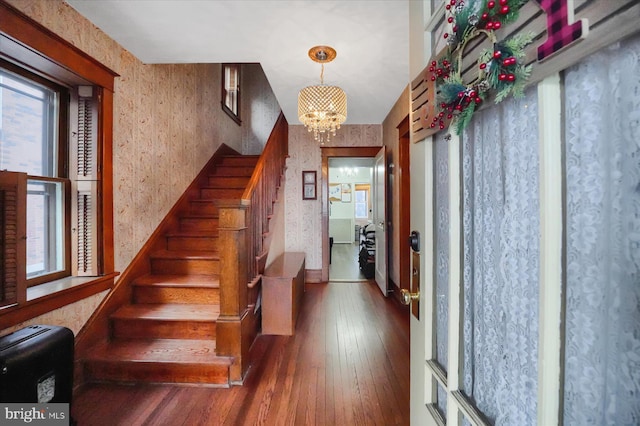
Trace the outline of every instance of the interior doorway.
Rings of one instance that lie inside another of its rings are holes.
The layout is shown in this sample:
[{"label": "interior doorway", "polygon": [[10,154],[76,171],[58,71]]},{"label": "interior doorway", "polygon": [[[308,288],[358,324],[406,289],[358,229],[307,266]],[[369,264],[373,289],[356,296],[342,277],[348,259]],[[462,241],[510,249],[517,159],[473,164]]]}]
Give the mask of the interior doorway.
[{"label": "interior doorway", "polygon": [[366,281],[373,278],[375,256],[374,258],[373,232],[365,232],[372,229],[373,219],[372,191],[374,158],[364,157],[340,157],[328,159],[328,169],[329,235],[330,242],[329,280],[343,282]]},{"label": "interior doorway", "polygon": [[[322,147],[321,195],[323,200],[322,209],[322,281],[329,281],[330,255],[332,263],[337,261],[336,249],[338,243],[334,243],[333,247],[331,247],[330,240],[329,225],[330,211],[333,204],[329,203],[330,199],[329,186],[329,160],[339,159],[350,158],[369,159],[371,162],[382,147]],[[350,234],[355,243],[355,221],[351,229]],[[355,184],[351,188],[351,199],[354,200],[355,194]],[[342,203],[342,187],[340,187],[340,203]],[[333,186],[334,195],[337,199],[337,189]],[[350,197],[346,194],[345,199]],[[359,267],[356,263],[355,268]],[[346,237],[346,229],[344,234]]]}]

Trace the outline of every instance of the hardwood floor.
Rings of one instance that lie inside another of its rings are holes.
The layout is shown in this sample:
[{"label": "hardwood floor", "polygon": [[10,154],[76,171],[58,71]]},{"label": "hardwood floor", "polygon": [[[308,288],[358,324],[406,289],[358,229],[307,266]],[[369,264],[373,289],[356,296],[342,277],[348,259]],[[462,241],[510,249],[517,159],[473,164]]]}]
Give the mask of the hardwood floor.
[{"label": "hardwood floor", "polygon": [[332,250],[332,261],[329,267],[329,281],[335,281],[345,282],[354,281],[366,281],[367,279],[359,267],[359,244],[355,242],[351,243],[352,244],[338,243],[334,244]]},{"label": "hardwood floor", "polygon": [[374,282],[344,283],[308,284],[294,336],[259,336],[252,351],[256,359],[243,384],[228,389],[218,388],[158,385],[123,386],[108,384],[89,384],[74,396],[72,415],[79,425],[314,425],[409,425],[409,313],[390,298],[384,299]]}]

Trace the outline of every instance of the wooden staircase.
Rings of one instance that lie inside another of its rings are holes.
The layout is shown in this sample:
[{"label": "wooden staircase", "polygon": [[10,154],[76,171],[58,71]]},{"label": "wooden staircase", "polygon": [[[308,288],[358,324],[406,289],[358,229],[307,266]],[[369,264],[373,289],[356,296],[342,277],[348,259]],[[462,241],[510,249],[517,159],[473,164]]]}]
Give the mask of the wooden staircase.
[{"label": "wooden staircase", "polygon": [[216,164],[214,170],[188,200],[188,207],[179,213],[163,236],[163,247],[148,253],[148,273],[135,278],[131,284],[130,301],[117,309],[108,316],[110,338],[91,347],[83,358],[83,373],[85,381],[144,382],[157,383],[194,383],[226,386],[230,385],[229,370],[234,359],[216,355],[216,330],[220,307],[220,259],[218,249],[218,208],[215,201],[241,198],[259,158],[255,156],[225,155]]}]

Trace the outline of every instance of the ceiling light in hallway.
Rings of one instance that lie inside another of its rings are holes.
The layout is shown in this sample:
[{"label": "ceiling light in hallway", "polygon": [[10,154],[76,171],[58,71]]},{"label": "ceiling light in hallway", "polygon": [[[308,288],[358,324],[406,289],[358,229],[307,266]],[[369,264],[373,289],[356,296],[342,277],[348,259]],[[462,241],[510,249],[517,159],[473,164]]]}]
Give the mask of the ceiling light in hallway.
[{"label": "ceiling light in hallway", "polygon": [[299,119],[307,128],[309,132],[313,132],[315,140],[323,143],[329,140],[331,135],[335,136],[336,132],[347,118],[347,100],[345,92],[339,87],[325,85],[323,80],[324,64],[332,61],[336,56],[336,50],[328,46],[315,46],[309,50],[309,56],[312,60],[321,64],[320,85],[309,86],[300,90],[298,97],[298,113]]}]

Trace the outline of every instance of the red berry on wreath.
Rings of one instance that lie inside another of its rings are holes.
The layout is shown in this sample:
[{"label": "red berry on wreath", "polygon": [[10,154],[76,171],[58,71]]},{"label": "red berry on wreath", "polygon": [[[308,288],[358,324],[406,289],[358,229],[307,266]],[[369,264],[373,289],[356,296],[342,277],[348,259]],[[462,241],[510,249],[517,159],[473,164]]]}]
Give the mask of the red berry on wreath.
[{"label": "red berry on wreath", "polygon": [[448,4],[444,7],[448,10],[452,9],[450,8],[452,7]]},{"label": "red berry on wreath", "polygon": [[485,13],[482,14],[481,17],[482,20],[487,20],[489,18],[489,14],[485,12]]},{"label": "red berry on wreath", "polygon": [[490,21],[488,23],[487,21],[486,28],[489,29],[493,29],[494,27],[494,23]]},{"label": "red berry on wreath", "polygon": [[494,50],[493,56],[495,59],[499,59],[502,55],[501,51],[497,50],[495,52]]},{"label": "red berry on wreath", "polygon": [[506,5],[501,7],[500,12],[502,14],[508,14],[510,9],[509,10],[509,6]]},{"label": "red berry on wreath", "polygon": [[443,36],[445,39],[449,37],[449,34],[447,33],[446,32]]},{"label": "red berry on wreath", "polygon": [[454,20],[454,18],[452,17],[450,17],[447,19],[448,23],[452,23]]},{"label": "red berry on wreath", "polygon": [[484,70],[486,68],[487,64],[485,63],[481,63],[479,66],[479,68]]},{"label": "red berry on wreath", "polygon": [[515,81],[516,78],[514,74],[509,74],[507,75],[507,79],[510,83],[511,82]]},{"label": "red berry on wreath", "polygon": [[504,81],[507,77],[507,75],[503,73],[499,74],[498,78],[500,81]]},{"label": "red berry on wreath", "polygon": [[456,0],[450,0],[450,4],[453,6],[455,6],[456,2]]},{"label": "red berry on wreath", "polygon": [[482,99],[480,97],[476,97],[475,99],[475,103],[477,104],[482,102]]},{"label": "red berry on wreath", "polygon": [[495,7],[495,1],[492,0],[487,3],[487,8],[491,9]]},{"label": "red berry on wreath", "polygon": [[499,4],[503,6],[508,4],[508,0],[499,0]]},{"label": "red berry on wreath", "polygon": [[493,23],[493,29],[497,30],[501,28],[501,23],[498,21],[497,21]]}]

